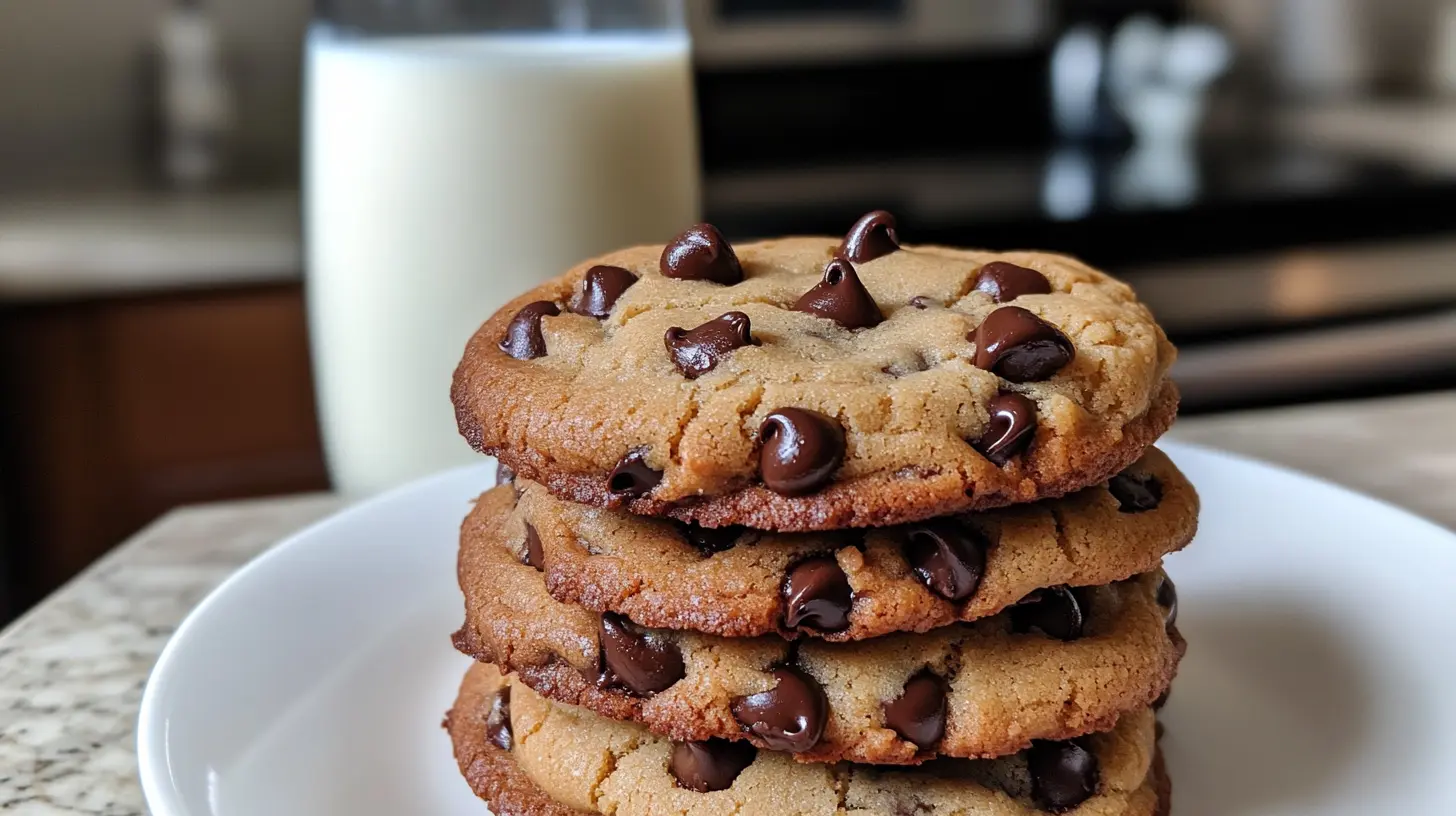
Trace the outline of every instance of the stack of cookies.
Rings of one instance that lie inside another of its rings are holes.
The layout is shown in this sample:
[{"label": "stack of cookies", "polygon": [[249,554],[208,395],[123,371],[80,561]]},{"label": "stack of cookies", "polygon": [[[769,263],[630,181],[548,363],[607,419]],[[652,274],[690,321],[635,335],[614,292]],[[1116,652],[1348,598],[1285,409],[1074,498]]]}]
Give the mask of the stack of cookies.
[{"label": "stack of cookies", "polygon": [[626,249],[588,262],[508,304],[470,340],[451,391],[461,432],[476,449],[500,458],[500,483],[477,501],[462,527],[459,575],[467,616],[454,644],[475,660],[446,723],[463,776],[498,816],[747,814],[1166,814],[1169,786],[1157,754],[1154,717],[1185,648],[1174,625],[1176,598],[1160,562],[1194,537],[1199,502],[1191,485],[1151,443],[1173,423],[1178,393],[1166,376],[1175,350],[1129,287],[1067,256],[900,246],[893,217],[879,210],[857,221],[843,238],[792,238],[731,246],[712,225],[693,226],[667,245]]}]

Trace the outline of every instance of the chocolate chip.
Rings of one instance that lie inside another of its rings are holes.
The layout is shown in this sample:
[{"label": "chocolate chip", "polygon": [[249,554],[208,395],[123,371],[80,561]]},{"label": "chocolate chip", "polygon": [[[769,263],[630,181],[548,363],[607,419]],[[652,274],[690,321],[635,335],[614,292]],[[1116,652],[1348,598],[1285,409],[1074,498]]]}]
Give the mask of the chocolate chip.
[{"label": "chocolate chip", "polygon": [[733,310],[687,331],[679,327],[672,327],[667,330],[664,337],[666,347],[678,370],[689,379],[695,379],[712,370],[724,356],[735,349],[750,345],[759,345],[759,341],[751,335],[750,319],[745,313]]},{"label": "chocolate chip", "polygon": [[493,699],[486,720],[486,734],[489,742],[502,750],[509,751],[513,748],[513,737],[510,718],[510,686],[504,686]]},{"label": "chocolate chip", "polygon": [[639,696],[648,696],[665,690],[684,677],[685,667],[680,651],[674,644],[652,634],[642,632],[627,619],[614,613],[604,613],[599,631],[603,664],[600,683],[605,686],[622,686]]},{"label": "chocolate chip", "polygon": [[902,738],[914,744],[921,750],[931,749],[942,739],[945,730],[946,714],[946,685],[944,680],[927,669],[913,676],[906,684],[900,696],[884,706],[886,725],[893,730]]},{"label": "chocolate chip", "polygon": [[716,528],[706,528],[693,523],[681,524],[684,538],[706,557],[732,548],[746,529],[740,526],[731,526]]},{"label": "chocolate chip", "polygon": [[940,300],[923,295],[913,296],[909,302],[915,309],[923,310],[943,306]]},{"label": "chocolate chip", "polygon": [[1125,513],[1137,513],[1149,511],[1157,508],[1161,501],[1163,490],[1160,482],[1153,474],[1133,473],[1125,471],[1113,477],[1108,484],[1109,490],[1119,503],[1119,511]]},{"label": "chocolate chip", "polygon": [[987,294],[997,303],[1004,303],[1028,294],[1049,294],[1052,290],[1050,283],[1043,274],[1031,269],[1003,261],[994,261],[983,265],[974,284],[974,290]]},{"label": "chocolate chip", "polygon": [[737,284],[743,280],[743,272],[735,252],[716,227],[706,223],[700,223],[683,232],[666,245],[660,259],[660,270],[665,277],[686,280],[703,280],[725,285]]},{"label": "chocolate chip", "polygon": [[973,596],[984,574],[988,543],[978,531],[953,519],[941,518],[905,527],[906,545],[903,552],[913,570],[932,592],[945,599],[957,603],[967,600]]},{"label": "chocolate chip", "polygon": [[767,415],[759,430],[762,447],[760,453],[760,473],[763,483],[771,490],[784,496],[799,496],[814,492],[828,483],[843,461],[846,445],[844,431],[835,419],[814,411],[797,408],[781,408]]},{"label": "chocolate chip", "polygon": [[1166,629],[1171,630],[1176,624],[1178,612],[1178,602],[1176,588],[1171,579],[1163,575],[1156,594],[1157,603],[1165,609],[1164,621]]},{"label": "chocolate chip", "polygon": [[740,773],[755,760],[757,749],[749,742],[713,738],[706,741],[673,743],[670,758],[670,770],[681,787],[701,793],[725,790],[730,788]]},{"label": "chocolate chip", "polygon": [[515,472],[509,466],[502,462],[498,462],[496,470],[495,485],[500,486],[514,481],[516,477]]},{"label": "chocolate chip", "polygon": [[1006,306],[993,311],[968,338],[977,345],[973,363],[978,367],[990,371],[1015,384],[1047,380],[1072,360],[1075,354],[1073,343],[1059,330],[1027,310],[1014,306]]},{"label": "chocolate chip", "polygon": [[1057,814],[1075,807],[1093,796],[1097,791],[1100,776],[1098,760],[1081,739],[1060,742],[1034,740],[1026,755],[1032,786],[1033,797],[1041,808]]},{"label": "chocolate chip", "polygon": [[1083,606],[1073,591],[1064,585],[1035,591],[1010,609],[1012,630],[1019,633],[1038,632],[1048,637],[1064,641],[1076,640],[1083,635],[1085,619]]},{"label": "chocolate chip", "polygon": [[519,360],[528,360],[538,358],[545,355],[547,351],[541,328],[542,318],[546,316],[556,316],[560,314],[560,309],[556,304],[548,301],[535,301],[524,306],[512,318],[502,339],[499,344],[500,348],[512,357]]},{"label": "chocolate chip", "polygon": [[616,506],[625,501],[639,497],[651,491],[662,479],[663,473],[649,467],[645,462],[646,448],[635,448],[621,459],[608,477],[608,489],[611,494],[610,503]]},{"label": "chocolate chip", "polygon": [[638,281],[638,276],[624,268],[607,265],[597,265],[588,269],[583,280],[582,289],[571,305],[571,310],[576,313],[600,319],[606,318],[621,295]]},{"label": "chocolate chip", "polygon": [[858,329],[876,326],[884,320],[881,312],[848,260],[837,257],[828,262],[824,269],[821,281],[802,296],[794,305],[794,310],[813,314],[830,319],[848,329]]},{"label": "chocolate chip", "polygon": [[539,572],[544,571],[544,554],[542,544],[535,527],[528,522],[525,525],[525,545],[526,551],[524,563],[534,568]]},{"label": "chocolate chip", "polygon": [[851,261],[857,263],[864,263],[892,253],[900,249],[895,216],[884,210],[875,210],[863,216],[854,223],[843,240],[838,252]]},{"label": "chocolate chip", "polygon": [[823,632],[838,632],[850,627],[849,615],[852,605],[852,591],[846,575],[832,556],[817,556],[800,562],[788,571],[782,589],[785,605],[785,625],[791,629],[802,627]]},{"label": "chocolate chip", "polygon": [[793,752],[808,751],[820,741],[828,721],[828,701],[818,682],[797,668],[787,666],[774,669],[775,687],[767,691],[735,699],[730,707],[734,717],[747,731],[760,739],[771,750]]},{"label": "chocolate chip", "polygon": [[1152,704],[1152,708],[1155,710],[1160,710],[1165,707],[1170,697],[1171,691],[1171,686],[1166,689],[1156,698]]},{"label": "chocolate chip", "polygon": [[1009,459],[1024,450],[1033,440],[1037,425],[1036,405],[1026,396],[1012,392],[1001,392],[988,403],[990,422],[981,437],[972,444],[973,448],[999,467],[1005,465]]}]

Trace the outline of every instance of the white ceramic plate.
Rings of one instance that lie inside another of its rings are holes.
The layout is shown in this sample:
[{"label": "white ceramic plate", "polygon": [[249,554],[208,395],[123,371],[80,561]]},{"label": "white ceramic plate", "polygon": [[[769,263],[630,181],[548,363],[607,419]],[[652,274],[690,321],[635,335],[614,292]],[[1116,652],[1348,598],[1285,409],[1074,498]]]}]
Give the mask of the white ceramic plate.
[{"label": "white ceramic plate", "polygon": [[[1180,590],[1180,627],[1191,646],[1163,719],[1177,816],[1456,814],[1456,653],[1449,627],[1456,622],[1456,535],[1392,507],[1301,475],[1235,457],[1171,443],[1164,446],[1204,496],[1202,526],[1195,545],[1167,562]],[[457,527],[470,499],[492,482],[493,469],[479,466],[442,474],[370,501],[303,531],[264,554],[221,586],[185,622],[160,658],[143,700],[139,736],[141,779],[154,816],[483,815],[486,811],[458,775],[440,722],[467,662],[450,648],[448,636],[461,622],[462,604],[453,580]]]}]

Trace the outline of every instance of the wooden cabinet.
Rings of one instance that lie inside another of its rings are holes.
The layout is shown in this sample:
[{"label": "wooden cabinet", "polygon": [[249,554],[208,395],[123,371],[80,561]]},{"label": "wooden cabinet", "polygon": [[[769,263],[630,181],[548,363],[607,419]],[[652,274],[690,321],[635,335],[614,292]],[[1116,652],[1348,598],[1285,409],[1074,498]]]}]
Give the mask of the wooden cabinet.
[{"label": "wooden cabinet", "polygon": [[131,533],[170,508],[194,502],[322,489],[328,487],[316,422],[301,288],[295,284],[10,307],[0,314],[0,437],[4,445],[0,468],[9,533],[9,566],[16,599],[23,605],[42,596]]}]

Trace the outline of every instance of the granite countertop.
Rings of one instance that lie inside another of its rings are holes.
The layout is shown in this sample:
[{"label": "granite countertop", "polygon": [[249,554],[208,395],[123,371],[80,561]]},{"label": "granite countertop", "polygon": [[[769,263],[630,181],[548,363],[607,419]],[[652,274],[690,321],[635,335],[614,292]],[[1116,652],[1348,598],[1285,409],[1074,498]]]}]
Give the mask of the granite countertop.
[{"label": "granite countertop", "polygon": [[[280,538],[340,507],[340,498],[315,495],[189,508],[173,512],[121,546],[0,635],[0,812],[12,816],[138,816],[146,812],[137,778],[134,729],[142,686],[157,655],[186,612],[235,568]],[[1227,449],[1309,471],[1407,507],[1456,529],[1456,391],[1416,397],[1343,403],[1181,420],[1173,437]]]}]

